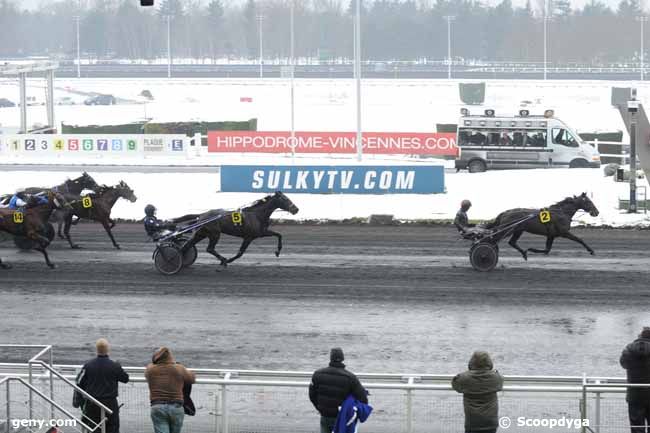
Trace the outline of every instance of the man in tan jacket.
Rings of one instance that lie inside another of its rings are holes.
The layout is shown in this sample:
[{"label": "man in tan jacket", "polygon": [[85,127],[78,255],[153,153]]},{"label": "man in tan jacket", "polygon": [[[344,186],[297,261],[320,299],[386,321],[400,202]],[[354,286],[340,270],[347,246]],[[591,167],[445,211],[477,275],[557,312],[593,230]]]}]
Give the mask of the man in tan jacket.
[{"label": "man in tan jacket", "polygon": [[153,354],[152,363],[146,367],[145,374],[150,393],[151,415],[155,433],[180,433],[184,419],[183,398],[183,387],[185,383],[191,384],[195,382],[195,374],[180,364],[176,363],[170,350],[166,347],[162,347]]}]

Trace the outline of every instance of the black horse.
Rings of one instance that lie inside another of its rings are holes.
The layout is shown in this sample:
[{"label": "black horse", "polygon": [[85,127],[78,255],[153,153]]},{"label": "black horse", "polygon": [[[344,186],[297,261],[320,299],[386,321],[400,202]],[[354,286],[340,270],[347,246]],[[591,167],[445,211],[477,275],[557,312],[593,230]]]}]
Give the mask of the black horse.
[{"label": "black horse", "polygon": [[[258,238],[273,236],[277,238],[278,242],[275,254],[278,258],[282,247],[282,234],[269,230],[271,214],[277,209],[281,209],[296,214],[299,210],[288,197],[281,192],[277,192],[255,202],[251,205],[236,211],[212,210],[202,214],[186,216],[174,219],[174,223],[192,219],[199,221],[215,218],[214,220],[200,227],[182,248],[184,253],[205,238],[209,238],[209,243],[206,251],[216,257],[224,267],[242,256],[252,241]],[[244,239],[237,254],[229,259],[220,255],[215,249],[222,233]]]},{"label": "black horse", "polygon": [[[526,261],[528,252],[546,254],[550,252],[555,238],[563,237],[579,243],[584,246],[591,255],[595,254],[594,250],[587,245],[584,241],[570,232],[572,218],[578,210],[584,210],[592,216],[598,216],[599,212],[593,202],[587,196],[585,192],[578,196],[568,197],[546,209],[513,209],[505,211],[498,215],[495,220],[485,226],[486,229],[495,229],[500,226],[504,226],[525,220],[520,224],[516,225],[508,243],[519,252]],[[525,251],[516,243],[525,231],[537,235],[546,236],[546,249],[541,249],[530,248]]]}]

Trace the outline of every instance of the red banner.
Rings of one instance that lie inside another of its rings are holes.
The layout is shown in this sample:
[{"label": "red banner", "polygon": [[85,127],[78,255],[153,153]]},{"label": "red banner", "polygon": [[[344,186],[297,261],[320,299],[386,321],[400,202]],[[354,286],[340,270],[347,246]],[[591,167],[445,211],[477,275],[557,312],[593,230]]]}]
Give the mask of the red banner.
[{"label": "red banner", "polygon": [[[296,132],[292,138],[290,132],[282,131],[208,131],[208,152],[291,153],[294,148],[296,153],[356,153],[356,132]],[[362,136],[363,152],[369,154],[441,155],[457,156],[456,133],[390,133],[364,132]]]}]

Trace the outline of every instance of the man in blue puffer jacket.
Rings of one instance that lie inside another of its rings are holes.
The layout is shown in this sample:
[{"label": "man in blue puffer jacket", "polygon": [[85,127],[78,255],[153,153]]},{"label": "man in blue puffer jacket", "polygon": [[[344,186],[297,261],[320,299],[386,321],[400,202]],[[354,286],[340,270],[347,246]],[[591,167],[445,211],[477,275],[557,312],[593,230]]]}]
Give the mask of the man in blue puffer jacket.
[{"label": "man in blue puffer jacket", "polygon": [[357,422],[365,422],[372,412],[372,408],[370,405],[360,402],[353,395],[349,395],[342,404],[334,426],[333,433],[357,433]]}]

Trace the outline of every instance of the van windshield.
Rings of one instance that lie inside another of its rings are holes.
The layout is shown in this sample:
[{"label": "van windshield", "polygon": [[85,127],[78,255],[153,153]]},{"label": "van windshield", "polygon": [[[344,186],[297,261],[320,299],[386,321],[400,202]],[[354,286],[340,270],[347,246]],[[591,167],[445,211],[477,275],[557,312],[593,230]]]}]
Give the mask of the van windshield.
[{"label": "van windshield", "polygon": [[575,147],[575,148],[579,147],[579,143],[571,133],[567,130],[563,128],[553,128],[552,131],[553,143],[568,147]]}]

